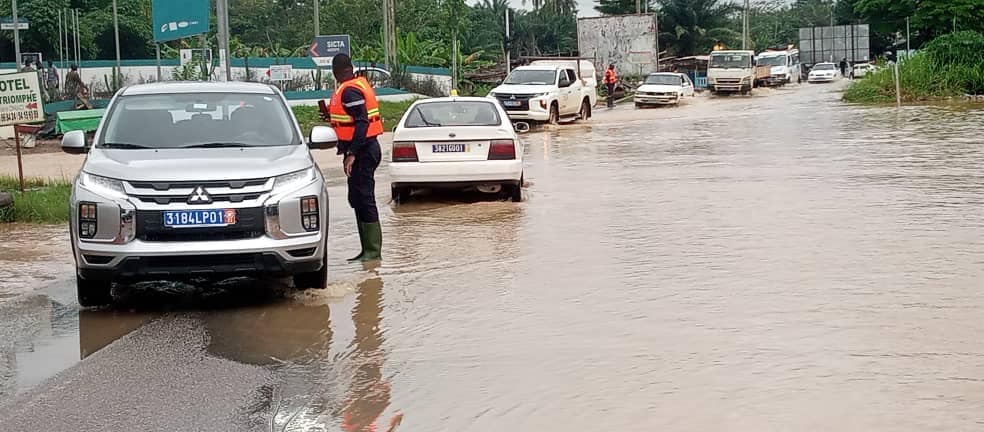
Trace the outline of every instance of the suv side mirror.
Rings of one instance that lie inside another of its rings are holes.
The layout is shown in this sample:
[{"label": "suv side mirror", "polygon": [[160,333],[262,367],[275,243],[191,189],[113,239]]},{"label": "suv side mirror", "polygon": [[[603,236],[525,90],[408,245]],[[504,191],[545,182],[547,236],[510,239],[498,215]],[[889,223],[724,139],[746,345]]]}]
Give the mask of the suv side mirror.
[{"label": "suv side mirror", "polygon": [[316,126],[312,128],[309,142],[308,143],[309,148],[314,149],[326,149],[335,147],[339,141],[336,133],[333,128],[324,126]]},{"label": "suv side mirror", "polygon": [[86,140],[85,132],[80,130],[76,130],[65,133],[62,139],[61,146],[62,150],[66,153],[73,154],[85,154],[88,150]]}]

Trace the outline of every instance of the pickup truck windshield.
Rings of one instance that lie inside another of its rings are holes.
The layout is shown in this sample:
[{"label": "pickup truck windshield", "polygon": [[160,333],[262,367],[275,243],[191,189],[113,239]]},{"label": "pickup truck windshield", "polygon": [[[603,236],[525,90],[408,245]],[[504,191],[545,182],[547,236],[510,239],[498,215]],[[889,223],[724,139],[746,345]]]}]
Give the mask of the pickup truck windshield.
[{"label": "pickup truck windshield", "polygon": [[710,60],[710,68],[747,68],[751,67],[751,56],[748,54],[712,54]]},{"label": "pickup truck windshield", "polygon": [[516,70],[511,73],[503,83],[505,84],[520,85],[552,85],[556,83],[556,72],[549,70]]},{"label": "pickup truck windshield", "polygon": [[120,149],[153,148],[261,147],[300,144],[293,121],[281,99],[271,94],[205,93],[177,93],[169,94],[121,96],[107,114],[105,130],[95,146]]},{"label": "pickup truck windshield", "polygon": [[772,57],[760,57],[758,60],[758,65],[769,66],[786,66],[786,56],[774,56]]},{"label": "pickup truck windshield", "polygon": [[644,84],[651,85],[682,85],[682,78],[677,75],[649,75],[644,82]]}]

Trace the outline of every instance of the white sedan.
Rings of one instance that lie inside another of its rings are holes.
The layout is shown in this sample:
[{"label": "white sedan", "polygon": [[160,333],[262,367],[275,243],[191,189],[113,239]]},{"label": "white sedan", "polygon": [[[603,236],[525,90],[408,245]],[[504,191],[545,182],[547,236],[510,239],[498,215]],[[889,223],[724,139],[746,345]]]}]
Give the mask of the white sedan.
[{"label": "white sedan", "polygon": [[406,112],[394,131],[391,162],[389,166],[393,199],[398,203],[408,199],[414,189],[446,188],[463,190],[476,189],[484,193],[499,194],[504,192],[513,201],[521,201],[523,180],[523,145],[506,112],[494,99],[467,97],[446,97],[422,100],[414,103]]},{"label": "white sedan", "polygon": [[687,74],[677,73],[653,73],[648,75],[641,85],[637,88],[634,100],[636,107],[641,107],[645,105],[668,104],[677,104],[685,97],[694,97],[694,85]]},{"label": "white sedan", "polygon": [[818,83],[835,81],[841,75],[837,65],[833,63],[818,63],[813,67],[809,73],[808,78],[808,83]]}]

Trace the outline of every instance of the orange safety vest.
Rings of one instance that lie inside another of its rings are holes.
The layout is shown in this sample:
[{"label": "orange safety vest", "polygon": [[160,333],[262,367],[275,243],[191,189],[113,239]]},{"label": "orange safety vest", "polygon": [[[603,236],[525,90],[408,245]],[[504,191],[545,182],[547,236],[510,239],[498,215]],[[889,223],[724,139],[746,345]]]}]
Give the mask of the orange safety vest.
[{"label": "orange safety vest", "polygon": [[617,76],[616,72],[612,69],[606,69],[605,73],[604,82],[606,84],[615,84],[617,81]]},{"label": "orange safety vest", "polygon": [[364,77],[358,77],[347,81],[338,86],[330,102],[329,111],[330,123],[334,129],[340,141],[353,141],[355,130],[355,121],[344,109],[342,97],[345,90],[351,87],[357,88],[364,96],[369,119],[369,125],[365,138],[372,138],[383,134],[384,129],[377,98],[372,87]]}]

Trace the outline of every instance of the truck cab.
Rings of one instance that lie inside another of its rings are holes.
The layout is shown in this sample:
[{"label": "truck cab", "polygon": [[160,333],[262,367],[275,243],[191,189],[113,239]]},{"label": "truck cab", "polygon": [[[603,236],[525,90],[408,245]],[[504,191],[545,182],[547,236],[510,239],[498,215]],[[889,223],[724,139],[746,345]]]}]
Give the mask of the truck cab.
[{"label": "truck cab", "polygon": [[708,72],[708,87],[712,93],[736,93],[747,94],[751,92],[757,77],[754,52],[742,50],[722,50],[712,52],[709,59]]},{"label": "truck cab", "polygon": [[574,120],[590,118],[591,108],[597,100],[596,86],[597,81],[594,75],[594,67],[582,61],[535,61],[529,65],[515,68],[500,85],[491,91],[488,96],[499,101],[512,121],[545,122],[555,124],[562,120]]}]

